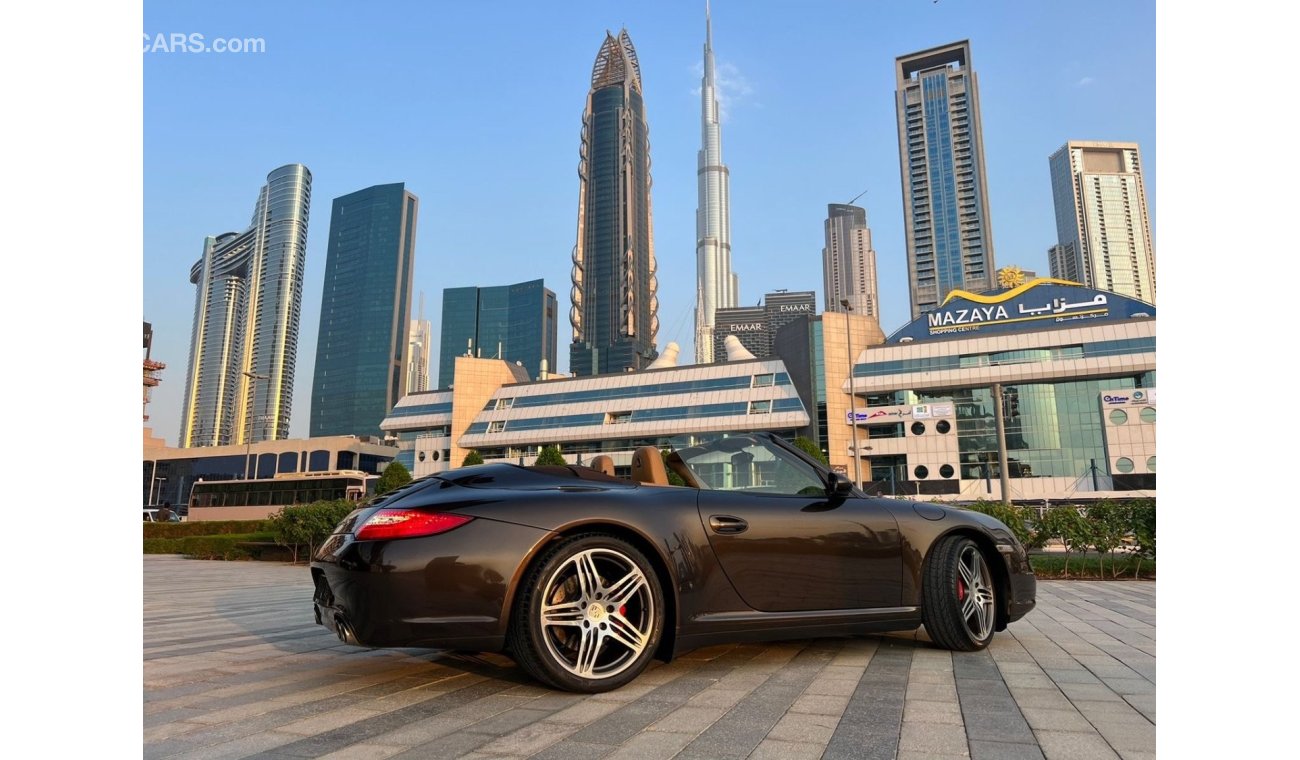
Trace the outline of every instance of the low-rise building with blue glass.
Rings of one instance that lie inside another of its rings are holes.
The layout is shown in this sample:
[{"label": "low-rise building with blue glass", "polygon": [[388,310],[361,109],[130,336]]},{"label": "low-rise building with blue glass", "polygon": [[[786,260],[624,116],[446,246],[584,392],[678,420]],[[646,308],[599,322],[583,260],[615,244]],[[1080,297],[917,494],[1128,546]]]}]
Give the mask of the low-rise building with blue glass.
[{"label": "low-rise building with blue glass", "polygon": [[[487,461],[497,460],[532,465],[544,446],[557,446],[570,463],[590,462],[597,455],[610,455],[617,472],[628,474],[634,449],[649,445],[667,449],[672,439],[687,436],[699,440],[726,433],[772,431],[792,437],[810,428],[810,418],[781,359],[755,359],[703,365],[669,366],[665,360],[642,371],[526,382],[510,379],[508,373],[519,368],[502,361],[457,357],[452,390],[410,395],[402,400],[383,423],[384,430],[397,438],[399,457],[417,477],[461,466],[465,454],[474,449]],[[663,357],[676,356],[676,347],[670,344]]]},{"label": "low-rise building with blue glass", "polygon": [[317,473],[352,470],[378,475],[394,458],[398,451],[373,439],[344,435],[302,439],[288,439],[255,442],[250,444],[184,448],[148,447],[144,448],[142,502],[147,507],[168,503],[184,512],[188,504],[192,487],[197,480],[212,481],[269,479],[288,474]]}]

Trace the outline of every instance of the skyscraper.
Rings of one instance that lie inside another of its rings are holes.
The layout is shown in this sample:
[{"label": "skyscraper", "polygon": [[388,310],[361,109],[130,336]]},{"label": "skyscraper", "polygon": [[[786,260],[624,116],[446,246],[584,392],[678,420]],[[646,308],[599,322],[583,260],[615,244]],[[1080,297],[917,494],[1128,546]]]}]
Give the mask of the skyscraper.
[{"label": "skyscraper", "polygon": [[190,280],[197,288],[179,443],[180,447],[223,445],[288,438],[290,420],[312,176],[305,166],[293,163],[272,171],[260,191],[250,227],[241,233],[231,232],[205,238],[203,256],[191,267]]},{"label": "skyscraper", "polygon": [[644,368],[658,356],[655,345],[658,328],[656,267],[653,246],[649,142],[639,65],[629,34],[624,28],[617,38],[608,32],[595,61],[583,119],[579,168],[580,190],[576,244],[573,248],[570,371],[577,376]]},{"label": "skyscraper", "polygon": [[738,279],[731,269],[731,256],[729,210],[729,170],[722,161],[720,115],[716,93],[714,57],[711,45],[711,20],[708,5],[706,1],[706,38],[704,48],[704,71],[701,86],[702,115],[702,147],[698,154],[697,259],[697,305],[695,311],[695,361],[700,364],[714,361],[715,309],[736,307],[739,292]]},{"label": "skyscraper", "polygon": [[555,294],[540,279],[505,286],[448,288],[443,291],[438,389],[449,388],[453,381],[456,357],[468,355],[478,358],[497,358],[521,364],[530,377],[538,377],[542,370],[556,372],[557,307]]},{"label": "skyscraper", "polygon": [[872,245],[865,209],[847,204],[828,204],[828,217],[824,223],[825,245],[822,251],[825,302],[824,312],[845,312],[841,300],[848,299],[854,313],[879,319],[878,284],[875,252]]},{"label": "skyscraper", "polygon": [[406,389],[408,394],[430,390],[430,360],[432,348],[432,340],[431,321],[424,319],[424,297],[420,294],[418,318],[411,320],[408,341],[408,365]]},{"label": "skyscraper", "polygon": [[1052,276],[1077,281],[1089,287],[1130,296],[1155,304],[1155,254],[1152,241],[1138,144],[1129,142],[1070,141],[1049,157],[1060,253],[1052,257]]},{"label": "skyscraper", "polygon": [[972,67],[969,41],[961,41],[896,58],[896,104],[912,318],[937,307],[951,290],[958,287],[975,293],[995,286],[995,265],[984,161],[977,77]]},{"label": "skyscraper", "polygon": [[407,345],[410,317],[418,200],[402,183],[371,186],[333,200],[314,371],[309,432],[312,437],[336,435],[381,436],[380,423],[406,391],[408,354]]}]

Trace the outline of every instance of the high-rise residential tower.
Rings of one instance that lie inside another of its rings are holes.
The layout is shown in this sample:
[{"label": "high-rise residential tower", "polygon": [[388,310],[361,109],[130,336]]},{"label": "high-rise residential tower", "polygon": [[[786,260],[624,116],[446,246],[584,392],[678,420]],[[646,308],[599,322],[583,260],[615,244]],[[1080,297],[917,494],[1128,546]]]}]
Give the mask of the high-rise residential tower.
[{"label": "high-rise residential tower", "polygon": [[408,394],[430,390],[430,363],[432,347],[432,338],[431,321],[424,319],[424,300],[422,292],[419,301],[418,318],[411,320],[408,338],[408,365],[406,389]]},{"label": "high-rise residential tower", "polygon": [[658,356],[655,345],[658,328],[656,267],[653,246],[649,141],[639,65],[629,34],[624,28],[617,38],[608,32],[595,61],[583,119],[579,168],[580,190],[576,243],[573,249],[570,368],[574,375],[590,375],[644,368]]},{"label": "high-rise residential tower", "polygon": [[456,357],[497,358],[521,365],[531,378],[556,371],[557,307],[555,294],[539,279],[505,286],[448,288],[443,291],[438,389],[449,388],[453,381]]},{"label": "high-rise residential tower", "polygon": [[711,20],[708,5],[706,1],[706,38],[704,48],[704,71],[701,86],[702,115],[702,147],[698,154],[698,188],[696,261],[697,265],[697,305],[695,311],[695,361],[702,364],[714,361],[715,312],[719,308],[731,308],[737,305],[739,287],[737,276],[732,272],[729,211],[729,171],[722,159],[720,115],[716,91],[714,55],[711,44]]},{"label": "high-rise residential tower", "polygon": [[828,217],[824,224],[825,246],[822,250],[825,304],[824,312],[844,312],[843,300],[848,299],[854,313],[879,319],[878,282],[875,252],[873,248],[865,208],[846,204],[828,204]]},{"label": "high-rise residential tower", "polygon": [[1052,258],[1052,276],[1079,282],[1089,287],[1129,296],[1155,304],[1155,254],[1151,236],[1139,149],[1135,142],[1070,141],[1049,157],[1058,239]]},{"label": "high-rise residential tower", "polygon": [[371,186],[333,200],[313,380],[309,433],[311,437],[338,435],[381,436],[380,423],[407,391],[408,347],[418,200],[402,183]]},{"label": "high-rise residential tower", "polygon": [[950,291],[956,288],[976,292],[995,287],[995,265],[984,160],[977,77],[972,67],[969,41],[962,41],[896,58],[896,104],[912,318],[938,307]]},{"label": "high-rise residential tower", "polygon": [[289,164],[272,171],[260,192],[250,227],[241,233],[232,232],[205,238],[202,258],[191,267],[190,280],[197,288],[179,443],[180,447],[224,445],[288,438],[290,421],[311,188],[311,172],[301,164]]}]

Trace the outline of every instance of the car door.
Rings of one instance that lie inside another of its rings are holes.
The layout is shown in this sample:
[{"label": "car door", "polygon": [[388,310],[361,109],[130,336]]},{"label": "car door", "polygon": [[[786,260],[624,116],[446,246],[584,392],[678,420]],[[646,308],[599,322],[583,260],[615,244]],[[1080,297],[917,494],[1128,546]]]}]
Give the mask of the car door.
[{"label": "car door", "polygon": [[902,574],[898,523],[884,507],[862,497],[828,497],[823,473],[794,454],[761,437],[745,437],[753,444],[731,444],[732,451],[714,451],[697,461],[704,481],[697,503],[710,544],[720,564],[742,599],[755,610],[775,612],[861,609],[899,606]]}]

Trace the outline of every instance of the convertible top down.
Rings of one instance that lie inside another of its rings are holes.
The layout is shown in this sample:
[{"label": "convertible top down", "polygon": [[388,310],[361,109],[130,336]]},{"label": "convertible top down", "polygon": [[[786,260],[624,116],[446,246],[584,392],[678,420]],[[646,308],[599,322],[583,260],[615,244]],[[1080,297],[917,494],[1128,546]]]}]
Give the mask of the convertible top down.
[{"label": "convertible top down", "polygon": [[[949,506],[868,496],[774,434],[746,434],[675,448],[666,458],[653,446],[635,451],[632,479],[616,478],[607,457],[595,457],[591,466],[525,467],[501,463],[462,468],[415,481],[350,514],[318,550],[311,563],[316,620],[350,644],[374,647],[424,647],[507,652],[534,677],[557,688],[590,693],[614,689],[634,679],[654,657],[670,659],[679,652],[717,643],[914,629],[923,624],[934,643],[953,650],[983,649],[995,633],[1034,607],[1036,582],[1024,549],[1008,527],[990,516]],[[686,486],[668,485],[671,470]]]}]

